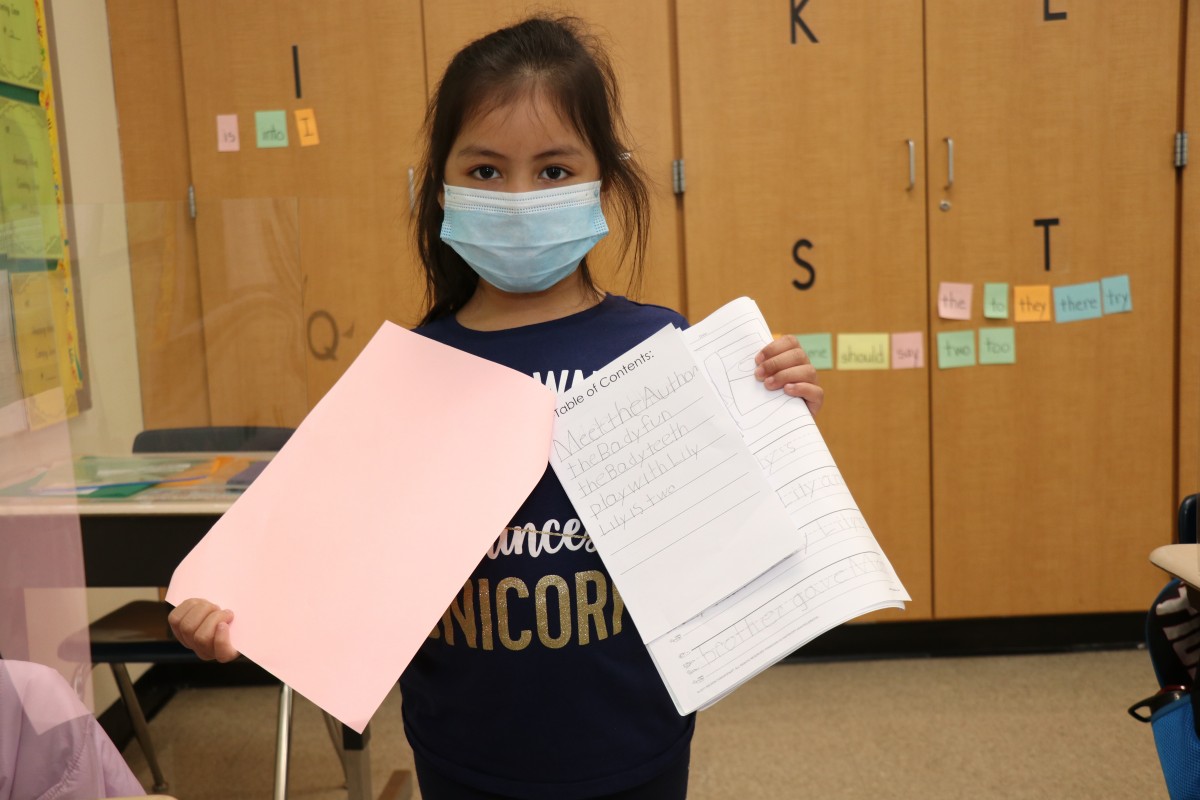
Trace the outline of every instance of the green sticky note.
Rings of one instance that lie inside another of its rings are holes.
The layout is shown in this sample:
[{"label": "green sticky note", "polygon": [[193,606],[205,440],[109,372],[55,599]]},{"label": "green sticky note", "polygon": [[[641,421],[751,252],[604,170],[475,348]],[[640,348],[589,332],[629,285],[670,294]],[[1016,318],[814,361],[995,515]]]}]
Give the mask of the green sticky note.
[{"label": "green sticky note", "polygon": [[288,144],[287,116],[285,111],[255,111],[257,147],[262,148],[286,148]]},{"label": "green sticky note", "polygon": [[1055,318],[1060,323],[1072,322],[1081,320],[1099,318],[1103,313],[1101,294],[1101,287],[1099,281],[1082,284],[1053,288]]},{"label": "green sticky note", "polygon": [[1010,327],[996,327],[979,329],[979,361],[981,365],[1016,364],[1016,353],[1014,328]]},{"label": "green sticky note", "polygon": [[886,370],[890,368],[890,341],[888,333],[857,333],[855,334],[839,334],[837,338],[837,370]]},{"label": "green sticky note", "polygon": [[1101,289],[1105,314],[1132,312],[1132,305],[1129,275],[1123,275],[1101,279]]},{"label": "green sticky note", "polygon": [[1007,319],[1009,315],[1008,283],[984,283],[984,317],[990,319]]},{"label": "green sticky note", "polygon": [[938,362],[939,368],[943,369],[974,366],[976,362],[975,349],[975,333],[972,329],[967,331],[951,331],[938,333]]},{"label": "green sticky note", "polygon": [[831,370],[834,366],[832,333],[814,333],[812,334],[795,334],[796,339],[807,354],[813,367],[819,370]]}]

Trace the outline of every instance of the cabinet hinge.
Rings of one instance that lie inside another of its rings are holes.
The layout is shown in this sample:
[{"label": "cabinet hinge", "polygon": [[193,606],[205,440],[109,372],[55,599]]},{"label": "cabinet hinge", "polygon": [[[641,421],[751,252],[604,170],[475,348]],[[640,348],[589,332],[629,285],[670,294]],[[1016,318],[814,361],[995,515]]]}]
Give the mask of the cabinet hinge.
[{"label": "cabinet hinge", "polygon": [[1188,159],[1188,133],[1180,131],[1176,133],[1175,137],[1174,158],[1174,167],[1179,168],[1186,167]]},{"label": "cabinet hinge", "polygon": [[683,158],[672,161],[672,182],[673,192],[677,195],[682,195],[686,187],[686,183]]},{"label": "cabinet hinge", "polygon": [[187,194],[188,198],[188,206],[190,218],[195,220],[197,215],[196,208],[195,194],[194,185],[189,185]]}]

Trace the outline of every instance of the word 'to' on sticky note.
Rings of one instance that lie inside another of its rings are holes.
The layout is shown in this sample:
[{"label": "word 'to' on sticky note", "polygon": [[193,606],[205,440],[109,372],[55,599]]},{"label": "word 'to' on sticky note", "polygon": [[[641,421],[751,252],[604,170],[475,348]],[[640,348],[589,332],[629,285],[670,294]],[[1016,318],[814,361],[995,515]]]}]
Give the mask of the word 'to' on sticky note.
[{"label": "word 'to' on sticky note", "polygon": [[1121,275],[1102,279],[1101,284],[1105,314],[1132,312],[1132,305],[1129,275]]},{"label": "word 'to' on sticky note", "polygon": [[1005,319],[1009,318],[1008,283],[984,283],[984,298],[983,303],[984,317],[990,319]]},{"label": "word 'to' on sticky note", "polygon": [[939,287],[938,298],[939,316],[944,319],[967,320],[971,319],[971,305],[973,286],[968,283],[962,283],[942,282]]},{"label": "word 'to' on sticky note", "polygon": [[234,152],[240,150],[240,143],[238,121],[238,115],[234,114],[217,115],[218,152]]},{"label": "word 'to' on sticky note", "polygon": [[888,333],[853,333],[851,334],[839,334],[837,338],[837,370],[888,370],[890,365],[889,338]]},{"label": "word 'to' on sticky note", "polygon": [[1016,364],[1016,349],[1014,327],[993,327],[979,329],[979,361],[980,365]]},{"label": "word 'to' on sticky note", "polygon": [[975,333],[972,329],[967,331],[950,331],[938,333],[938,367],[943,369],[974,366],[976,362],[975,345]]},{"label": "word 'to' on sticky note", "polygon": [[923,333],[917,330],[916,332],[893,333],[891,337],[891,357],[893,369],[903,369],[920,368],[924,366]]},{"label": "word 'to' on sticky note", "polygon": [[288,144],[288,136],[286,114],[283,110],[273,111],[255,111],[257,143],[258,148],[286,148]]},{"label": "word 'to' on sticky note", "polygon": [[1055,319],[1061,323],[1072,322],[1080,320],[1099,318],[1103,313],[1101,294],[1101,286],[1099,282],[1092,282],[1083,284],[1054,287]]},{"label": "word 'to' on sticky note", "polygon": [[301,147],[317,145],[320,142],[315,117],[315,112],[311,109],[296,109],[294,113]]},{"label": "word 'to' on sticky note", "polygon": [[830,370],[834,368],[834,353],[831,333],[813,333],[809,334],[795,334],[795,338],[807,354],[813,367],[819,370]]},{"label": "word 'to' on sticky note", "polygon": [[1047,285],[1035,286],[1014,286],[1013,295],[1013,317],[1016,322],[1043,322],[1052,320],[1051,295],[1051,287]]}]

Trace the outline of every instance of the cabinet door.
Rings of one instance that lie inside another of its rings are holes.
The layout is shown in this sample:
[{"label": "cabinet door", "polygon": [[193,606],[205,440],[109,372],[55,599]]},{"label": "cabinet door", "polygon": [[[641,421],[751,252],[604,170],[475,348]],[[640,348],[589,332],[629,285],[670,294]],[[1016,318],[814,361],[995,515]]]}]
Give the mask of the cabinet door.
[{"label": "cabinet door", "polygon": [[[682,150],[687,184],[683,199],[689,313],[696,320],[741,294],[754,298],[773,330],[785,333],[867,333],[927,332],[925,225],[922,7],[920,0],[898,0],[811,4],[786,17],[775,4],[730,5],[709,0],[677,5]],[[928,617],[931,612],[928,371],[922,368],[878,371],[824,371],[820,377],[829,401],[817,421],[845,478],[872,529],[914,600],[903,618]]]},{"label": "cabinet door", "polygon": [[[943,321],[931,312],[933,333],[1013,326],[1017,364],[932,370],[935,613],[938,618],[1140,610],[1164,578],[1146,561],[1150,549],[1169,540],[1174,501],[1175,293],[1175,177],[1171,153],[1178,109],[1181,5],[1175,0],[1148,0],[1136,7],[1062,0],[980,4],[971,0],[930,0],[926,3],[930,264],[932,293],[945,281],[971,283],[979,294],[985,282],[1065,287],[1128,274],[1134,311],[1073,322],[982,321],[978,298],[971,322]],[[954,144],[953,181],[949,176],[947,138]]]},{"label": "cabinet door", "polygon": [[[213,423],[295,424],[337,379],[385,318],[410,326],[417,320],[423,289],[410,247],[408,169],[415,166],[425,93],[420,5],[379,0],[351,4],[178,0],[192,166],[197,200],[197,235]],[[256,135],[256,112],[282,112],[287,147],[259,147]],[[238,114],[240,151],[218,152],[217,115]],[[303,147],[294,111],[312,109],[320,144]]]},{"label": "cabinet door", "polygon": [[[1179,365],[1179,463],[1177,500],[1200,491],[1200,166],[1194,164],[1182,171],[1180,222],[1181,229],[1180,278]],[[1184,100],[1183,129],[1189,132],[1194,141],[1200,141],[1200,4],[1192,1],[1187,15],[1185,89]]]}]

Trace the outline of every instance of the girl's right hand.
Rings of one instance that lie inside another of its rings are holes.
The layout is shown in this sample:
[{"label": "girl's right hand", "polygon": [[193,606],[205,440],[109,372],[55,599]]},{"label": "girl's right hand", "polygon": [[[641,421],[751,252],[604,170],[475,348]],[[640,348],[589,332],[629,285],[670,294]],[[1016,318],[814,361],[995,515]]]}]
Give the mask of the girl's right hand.
[{"label": "girl's right hand", "polygon": [[233,647],[230,641],[229,623],[233,620],[233,612],[219,607],[205,599],[191,598],[179,604],[168,616],[168,621],[176,638],[203,660],[216,660],[221,663],[232,661],[238,657],[238,653]]}]

